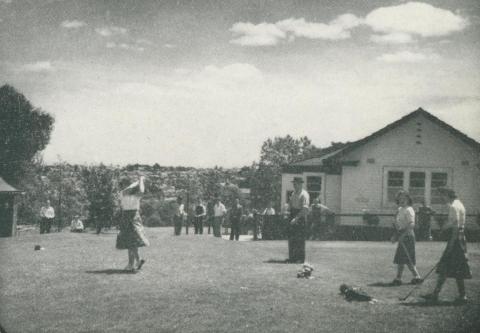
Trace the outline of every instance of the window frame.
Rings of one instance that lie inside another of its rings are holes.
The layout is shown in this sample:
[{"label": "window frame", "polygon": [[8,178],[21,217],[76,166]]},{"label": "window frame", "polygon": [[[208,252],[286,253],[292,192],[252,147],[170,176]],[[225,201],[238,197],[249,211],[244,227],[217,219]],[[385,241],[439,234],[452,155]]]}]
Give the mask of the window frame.
[{"label": "window frame", "polygon": [[[426,204],[432,206],[439,206],[439,203],[431,203],[432,193],[432,174],[437,173],[445,173],[447,176],[447,187],[453,187],[453,169],[446,167],[424,167],[402,166],[384,166],[383,169],[382,194],[382,208],[391,208],[396,206],[396,202],[388,201],[388,176],[390,171],[403,172],[403,190],[409,191],[410,187],[410,172],[421,172],[425,173],[424,199]],[[414,204],[418,204],[415,201]]]}]

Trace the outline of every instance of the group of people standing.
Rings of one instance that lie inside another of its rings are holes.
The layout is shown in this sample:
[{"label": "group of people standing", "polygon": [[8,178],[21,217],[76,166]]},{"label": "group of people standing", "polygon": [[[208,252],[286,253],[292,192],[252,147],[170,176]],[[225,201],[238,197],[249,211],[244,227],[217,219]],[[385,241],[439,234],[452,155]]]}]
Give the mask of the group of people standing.
[{"label": "group of people standing", "polygon": [[[464,280],[472,277],[468,263],[465,234],[465,219],[466,215],[465,208],[452,189],[440,189],[443,200],[448,207],[448,215],[447,222],[443,225],[443,229],[448,235],[447,245],[436,267],[438,277],[435,289],[432,293],[421,296],[430,301],[437,301],[441,289],[447,278],[455,278],[459,295],[456,301],[463,302],[467,300]],[[397,195],[396,199],[398,210],[394,224],[396,232],[391,241],[398,243],[393,262],[397,265],[397,274],[391,285],[401,285],[403,272],[406,264],[412,274],[411,284],[419,284],[423,281],[416,267],[415,238],[415,212],[412,206],[413,202],[407,191],[400,191]],[[303,188],[303,180],[300,176],[293,179],[294,190],[289,199],[290,210],[289,217],[288,245],[289,255],[288,262],[301,263],[305,262],[305,251],[307,223],[307,217],[309,213],[309,194]],[[421,228],[422,236],[431,239],[429,221],[433,211],[423,211],[424,215],[422,222],[428,222]]]},{"label": "group of people standing", "polygon": [[[212,229],[214,237],[221,237],[221,229],[227,219],[230,227],[230,240],[239,240],[239,239],[245,221],[249,215],[253,221],[253,229],[254,239],[256,239],[259,232],[259,224],[258,215],[268,216],[275,215],[275,210],[270,203],[261,215],[255,210],[249,213],[241,203],[239,198],[235,198],[234,202],[228,210],[221,200],[217,195],[212,203],[205,206],[200,198],[198,199],[193,210],[193,222],[195,234],[203,234],[204,226],[208,227],[208,234],[210,234]],[[182,227],[185,225],[185,230],[187,234],[189,225],[188,214],[185,209],[182,197],[178,197],[175,204],[173,217],[174,233],[177,236],[181,234]]]}]

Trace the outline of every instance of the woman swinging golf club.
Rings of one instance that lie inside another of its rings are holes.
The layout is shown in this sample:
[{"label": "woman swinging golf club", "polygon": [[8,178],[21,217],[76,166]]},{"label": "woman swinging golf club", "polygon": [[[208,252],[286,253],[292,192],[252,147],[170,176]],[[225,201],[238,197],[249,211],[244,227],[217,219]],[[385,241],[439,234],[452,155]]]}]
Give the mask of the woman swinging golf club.
[{"label": "woman swinging golf club", "polygon": [[415,245],[415,237],[414,233],[415,221],[415,213],[412,207],[412,199],[408,193],[404,191],[399,191],[396,197],[397,206],[399,206],[395,224],[394,225],[397,230],[398,238],[396,239],[392,239],[392,241],[398,240],[398,244],[394,259],[394,264],[397,264],[397,275],[391,284],[396,285],[402,285],[402,276],[405,264],[406,264],[414,277],[411,281],[412,284],[419,284],[423,282],[416,268]]}]

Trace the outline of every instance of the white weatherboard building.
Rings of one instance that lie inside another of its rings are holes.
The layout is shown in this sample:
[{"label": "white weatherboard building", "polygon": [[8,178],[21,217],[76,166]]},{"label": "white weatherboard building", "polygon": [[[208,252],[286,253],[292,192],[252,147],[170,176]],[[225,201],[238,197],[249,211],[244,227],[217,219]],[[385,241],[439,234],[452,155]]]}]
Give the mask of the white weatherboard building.
[{"label": "white weatherboard building", "polygon": [[[294,177],[302,177],[305,182],[305,187],[312,198],[317,196],[330,208],[338,214],[360,214],[365,210],[379,214],[391,214],[396,212],[395,195],[401,189],[407,190],[411,194],[415,204],[419,204],[423,200],[437,212],[446,213],[436,189],[440,187],[449,187],[454,189],[466,208],[467,214],[476,214],[480,208],[480,144],[424,110],[420,108],[413,112],[372,134],[360,140],[330,148],[321,156],[293,163],[284,167],[282,177],[282,207],[286,202],[289,194],[293,189],[292,181]],[[362,223],[362,219],[342,216],[340,224],[355,224]],[[474,216],[467,216],[467,227],[477,229]],[[392,222],[384,219],[382,223]]]}]

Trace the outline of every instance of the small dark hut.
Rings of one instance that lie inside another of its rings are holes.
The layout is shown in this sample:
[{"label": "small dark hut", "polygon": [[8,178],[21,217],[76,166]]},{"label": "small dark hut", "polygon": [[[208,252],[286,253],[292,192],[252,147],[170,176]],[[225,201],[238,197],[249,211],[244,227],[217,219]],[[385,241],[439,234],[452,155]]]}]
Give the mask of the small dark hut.
[{"label": "small dark hut", "polygon": [[0,177],[0,237],[10,237],[16,235],[17,217],[17,196],[23,192],[16,189],[10,185],[6,182]]}]

